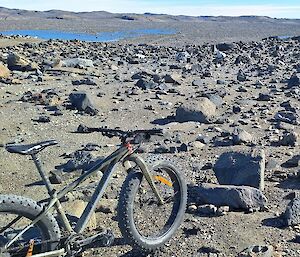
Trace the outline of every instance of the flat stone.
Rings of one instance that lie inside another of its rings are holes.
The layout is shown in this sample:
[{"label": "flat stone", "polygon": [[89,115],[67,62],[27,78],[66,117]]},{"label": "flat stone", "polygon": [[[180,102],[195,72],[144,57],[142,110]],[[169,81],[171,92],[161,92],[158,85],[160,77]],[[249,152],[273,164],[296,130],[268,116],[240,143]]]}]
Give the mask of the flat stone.
[{"label": "flat stone", "polygon": [[192,187],[189,192],[192,199],[196,204],[211,204],[217,206],[228,206],[233,209],[241,209],[248,210],[251,208],[260,208],[266,206],[267,199],[260,190],[252,187],[246,186],[217,185],[208,183],[204,183],[199,186]]},{"label": "flat stone", "polygon": [[70,59],[66,59],[62,61],[61,62],[61,66],[64,67],[81,68],[94,67],[93,61],[88,59],[80,58],[72,58]]}]

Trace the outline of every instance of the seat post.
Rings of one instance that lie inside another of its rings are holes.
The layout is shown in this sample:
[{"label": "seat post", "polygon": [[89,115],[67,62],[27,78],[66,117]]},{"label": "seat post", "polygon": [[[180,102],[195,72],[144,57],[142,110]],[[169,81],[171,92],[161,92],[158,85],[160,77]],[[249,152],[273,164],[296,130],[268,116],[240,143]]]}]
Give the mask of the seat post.
[{"label": "seat post", "polygon": [[40,175],[45,185],[50,196],[52,196],[53,192],[53,188],[49,179],[46,175],[42,167],[41,163],[36,154],[37,153],[33,153],[32,155],[31,153],[31,156]]}]

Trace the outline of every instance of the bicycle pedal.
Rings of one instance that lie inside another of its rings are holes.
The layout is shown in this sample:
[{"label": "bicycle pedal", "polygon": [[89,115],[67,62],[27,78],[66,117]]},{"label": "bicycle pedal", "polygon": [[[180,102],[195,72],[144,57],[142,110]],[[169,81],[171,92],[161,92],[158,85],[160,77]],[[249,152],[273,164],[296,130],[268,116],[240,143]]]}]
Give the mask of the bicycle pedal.
[{"label": "bicycle pedal", "polygon": [[106,230],[106,231],[100,234],[96,237],[94,242],[96,242],[101,245],[99,246],[107,247],[111,246],[114,242],[115,237],[112,231],[110,230]]}]

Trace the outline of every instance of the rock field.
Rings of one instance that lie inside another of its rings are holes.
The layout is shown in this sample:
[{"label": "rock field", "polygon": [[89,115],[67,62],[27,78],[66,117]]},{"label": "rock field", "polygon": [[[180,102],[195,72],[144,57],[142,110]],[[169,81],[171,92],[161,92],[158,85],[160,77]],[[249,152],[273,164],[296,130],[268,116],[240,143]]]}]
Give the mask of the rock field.
[{"label": "rock field", "polygon": [[[40,200],[46,197],[46,192],[31,161],[27,157],[8,153],[3,146],[8,143],[32,143],[55,138],[60,145],[48,148],[39,154],[52,181],[57,189],[89,168],[97,156],[103,156],[114,150],[118,139],[109,139],[96,133],[86,134],[74,133],[79,124],[126,129],[164,128],[164,136],[151,141],[142,147],[143,155],[160,154],[172,159],[185,175],[189,186],[189,202],[183,224],[174,237],[158,255],[163,256],[223,257],[236,256],[300,256],[300,172],[300,37],[284,39],[272,37],[257,41],[176,46],[120,43],[94,43],[53,40],[6,45],[0,48],[0,145],[0,193],[12,193]],[[92,222],[113,229],[118,239],[112,248],[90,248],[84,256],[140,256],[121,240],[115,217],[118,192],[125,175],[120,168],[103,200],[99,205]],[[98,178],[94,176],[79,190],[69,195],[66,204],[84,206]],[[14,37],[1,37],[5,40],[18,40]]]}]

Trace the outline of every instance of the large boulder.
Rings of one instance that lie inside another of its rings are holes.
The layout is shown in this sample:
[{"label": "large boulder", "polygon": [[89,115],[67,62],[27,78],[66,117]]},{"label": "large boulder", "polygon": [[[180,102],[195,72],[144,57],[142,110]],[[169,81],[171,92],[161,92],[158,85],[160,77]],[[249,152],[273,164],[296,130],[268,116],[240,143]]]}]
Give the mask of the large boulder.
[{"label": "large boulder", "polygon": [[7,63],[8,67],[10,70],[27,71],[31,71],[36,70],[38,69],[38,65],[35,63],[28,60],[24,57],[16,53],[10,53],[7,58]]},{"label": "large boulder", "polygon": [[215,115],[216,115],[216,105],[206,97],[201,97],[196,103],[188,102],[185,103],[178,107],[176,111],[176,117],[175,117],[178,122],[181,122],[194,121],[202,123],[210,123]]},{"label": "large boulder", "polygon": [[264,182],[265,160],[265,155],[264,150],[257,149],[253,149],[250,153],[241,151],[237,152],[227,152],[222,154],[216,162],[213,168],[219,183],[225,185],[242,185],[251,186],[259,189],[264,191]]},{"label": "large boulder", "polygon": [[248,210],[252,208],[260,208],[266,205],[267,200],[261,191],[255,188],[247,186],[220,185],[204,183],[199,186],[192,187],[190,190],[190,195],[193,201],[194,201],[198,204],[212,204],[216,206],[228,206],[233,209],[241,209]]},{"label": "large boulder", "polygon": [[70,104],[71,102],[72,107],[80,111],[82,111],[93,116],[94,114],[95,116],[98,112],[98,111],[92,104],[90,100],[85,92],[72,92],[69,96]]},{"label": "large boulder", "polygon": [[0,63],[0,78],[7,78],[10,74],[10,70],[4,65]]}]

